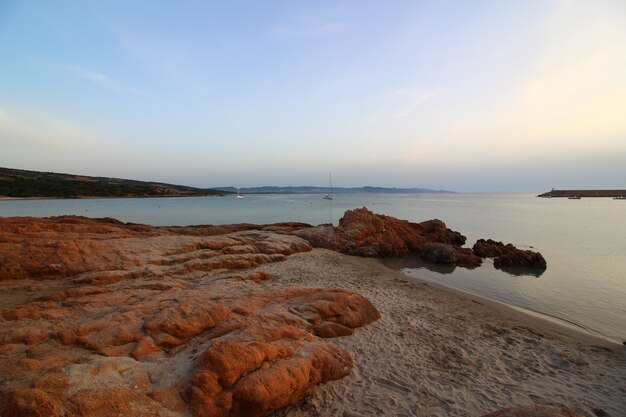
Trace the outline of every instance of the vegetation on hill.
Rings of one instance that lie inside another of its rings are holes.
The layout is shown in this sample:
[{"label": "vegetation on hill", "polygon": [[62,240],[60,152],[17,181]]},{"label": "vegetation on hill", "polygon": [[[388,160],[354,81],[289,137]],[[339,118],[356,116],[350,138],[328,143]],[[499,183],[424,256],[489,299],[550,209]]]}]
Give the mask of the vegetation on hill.
[{"label": "vegetation on hill", "polygon": [[0,168],[0,196],[4,197],[27,198],[31,197],[54,198],[112,197],[157,197],[221,195],[227,192],[217,190],[205,189],[161,183],[102,177],[93,177],[46,172],[31,171],[5,168]]}]

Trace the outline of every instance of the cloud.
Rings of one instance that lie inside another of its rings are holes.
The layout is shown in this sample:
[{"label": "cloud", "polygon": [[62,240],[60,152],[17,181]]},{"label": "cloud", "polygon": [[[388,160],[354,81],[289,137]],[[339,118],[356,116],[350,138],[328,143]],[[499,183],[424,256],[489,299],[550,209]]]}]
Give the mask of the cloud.
[{"label": "cloud", "polygon": [[0,146],[7,152],[14,148],[25,147],[34,150],[56,151],[81,150],[109,146],[110,141],[105,140],[101,134],[93,129],[49,113],[29,112],[16,112],[0,107]]},{"label": "cloud", "polygon": [[368,118],[366,124],[369,125],[383,125],[403,119],[417,112],[422,104],[436,96],[435,91],[427,90],[419,90],[411,88],[401,88],[385,94],[383,98],[377,99],[376,102],[381,103],[381,109],[377,110],[376,113]]},{"label": "cloud", "polygon": [[64,68],[74,75],[92,82],[98,85],[120,92],[128,92],[141,95],[147,95],[145,92],[129,84],[120,81],[103,73],[87,68],[79,66],[69,65]]},{"label": "cloud", "polygon": [[121,164],[121,155],[125,155],[118,142],[105,134],[89,126],[49,113],[34,111],[15,110],[0,106],[0,166],[4,166],[18,168],[64,172],[89,172],[95,169],[104,172],[116,164]]},{"label": "cloud", "polygon": [[328,22],[318,22],[304,23],[298,26],[289,26],[279,27],[274,30],[274,36],[281,38],[316,38],[328,36],[344,32],[349,28],[349,23],[342,21],[330,21]]},{"label": "cloud", "polygon": [[335,5],[331,7],[319,7],[302,9],[291,15],[287,16],[288,21],[283,24],[279,24],[273,29],[272,33],[276,38],[291,39],[316,39],[330,37],[350,31],[353,27],[353,18],[355,14],[355,10],[344,5]]},{"label": "cloud", "polygon": [[[434,167],[461,166],[472,170],[483,166],[496,166],[496,160],[529,165],[537,159],[559,161],[564,154],[572,158],[599,152],[605,155],[617,154],[626,155],[626,119],[623,112],[626,107],[626,49],[626,28],[623,24],[623,13],[612,19],[603,8],[595,8],[589,3],[587,8],[557,8],[547,21],[551,24],[534,27],[533,39],[529,39],[526,45],[532,51],[521,57],[511,54],[510,62],[499,70],[483,74],[463,73],[462,83],[437,86],[436,100],[411,112],[404,110],[392,113],[387,102],[385,113],[375,121],[386,123],[377,129],[369,129],[364,135],[394,138],[399,159],[406,160],[407,164],[430,164]],[[422,95],[408,88],[394,91],[399,103],[403,98],[410,111],[410,96],[417,101],[429,99],[427,94]]]}]

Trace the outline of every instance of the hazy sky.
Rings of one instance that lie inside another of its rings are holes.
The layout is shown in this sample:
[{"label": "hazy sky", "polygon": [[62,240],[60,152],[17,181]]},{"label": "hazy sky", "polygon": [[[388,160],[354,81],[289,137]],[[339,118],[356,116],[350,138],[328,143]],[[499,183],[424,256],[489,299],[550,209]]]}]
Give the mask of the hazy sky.
[{"label": "hazy sky", "polygon": [[413,186],[468,191],[540,191],[552,188],[626,188],[626,2],[622,0],[548,1],[250,1],[72,1],[0,0],[0,166],[27,169],[161,181],[198,186],[324,185],[331,169],[335,186]]}]

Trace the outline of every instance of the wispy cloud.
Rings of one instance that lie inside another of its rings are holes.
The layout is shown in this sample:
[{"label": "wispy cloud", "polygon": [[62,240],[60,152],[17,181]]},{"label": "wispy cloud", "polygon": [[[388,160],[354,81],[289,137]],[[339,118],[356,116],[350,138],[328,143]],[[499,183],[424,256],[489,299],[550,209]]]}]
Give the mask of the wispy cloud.
[{"label": "wispy cloud", "polygon": [[52,113],[33,110],[17,109],[0,106],[0,166],[66,172],[88,172],[97,167],[105,171],[109,167],[120,163],[120,155],[124,155],[120,148],[120,142],[96,128]]},{"label": "wispy cloud", "polygon": [[355,10],[341,5],[335,5],[331,7],[317,7],[313,9],[307,8],[289,16],[287,20],[275,26],[272,32],[275,37],[287,39],[318,39],[348,32],[353,29]]},{"label": "wispy cloud", "polygon": [[436,96],[435,91],[427,90],[418,90],[410,88],[401,88],[386,94],[386,97],[376,100],[381,103],[381,109],[374,115],[368,119],[368,124],[384,124],[402,119],[418,111],[422,104]]},{"label": "wispy cloud", "polygon": [[147,94],[143,91],[130,84],[122,82],[104,73],[86,67],[71,65],[69,65],[64,68],[76,76],[90,81],[100,86],[120,92],[127,92],[135,94],[147,96]]},{"label": "wispy cloud", "polygon": [[319,38],[344,32],[348,30],[350,26],[346,21],[329,21],[327,22],[312,22],[306,23],[296,26],[285,26],[279,27],[274,30],[274,36],[281,38]]},{"label": "wispy cloud", "polygon": [[49,113],[33,112],[19,112],[0,107],[0,145],[5,149],[9,149],[11,144],[20,144],[41,149],[70,150],[68,149],[82,150],[100,146],[105,146],[108,141],[104,140],[101,135],[92,129],[67,119]]},{"label": "wispy cloud", "polygon": [[185,85],[195,90],[201,90],[205,88],[203,73],[200,69],[203,55],[206,51],[206,45],[199,45],[192,42],[182,42],[172,38],[159,39],[123,30],[117,30],[116,35],[119,45],[132,59],[140,63],[144,68],[162,78],[167,82],[174,82],[180,85]]}]

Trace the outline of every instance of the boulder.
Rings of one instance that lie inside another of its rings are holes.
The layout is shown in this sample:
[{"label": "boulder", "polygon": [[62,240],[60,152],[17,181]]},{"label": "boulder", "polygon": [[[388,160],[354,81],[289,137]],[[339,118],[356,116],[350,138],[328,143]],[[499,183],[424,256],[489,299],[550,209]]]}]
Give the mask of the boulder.
[{"label": "boulder", "polygon": [[465,237],[459,233],[448,229],[444,222],[436,219],[418,223],[413,223],[388,216],[376,214],[364,207],[359,209],[347,210],[339,221],[339,225],[335,227],[329,224],[295,230],[290,232],[308,241],[315,247],[321,247],[352,255],[371,257],[400,256],[410,253],[420,253],[426,243],[443,243],[458,247],[465,243]]},{"label": "boulder", "polygon": [[474,254],[471,249],[456,247],[446,243],[425,243],[422,248],[421,257],[428,261],[441,264],[452,264],[466,266],[477,266],[481,264],[481,259]]},{"label": "boulder", "polygon": [[7,417],[51,417],[62,416],[62,406],[59,400],[53,395],[39,389],[21,388],[4,393],[6,396],[6,402],[4,406],[4,411],[1,415]]},{"label": "boulder", "polygon": [[456,260],[455,252],[454,247],[448,244],[442,243],[427,243],[422,247],[421,257],[429,261],[437,263],[446,264],[454,264]]},{"label": "boulder", "polygon": [[494,257],[494,266],[497,268],[505,268],[516,267],[538,269],[547,269],[546,261],[540,253],[529,250],[522,250],[517,248],[511,244],[505,244],[499,241],[479,239],[473,246],[474,253],[480,257]]}]

